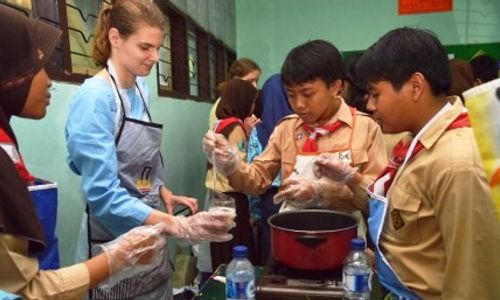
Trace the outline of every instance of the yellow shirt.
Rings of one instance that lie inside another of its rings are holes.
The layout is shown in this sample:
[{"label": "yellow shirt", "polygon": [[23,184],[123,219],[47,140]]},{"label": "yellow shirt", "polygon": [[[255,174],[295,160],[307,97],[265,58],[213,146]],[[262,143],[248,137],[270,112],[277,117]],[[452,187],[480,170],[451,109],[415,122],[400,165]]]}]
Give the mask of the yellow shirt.
[{"label": "yellow shirt", "polygon": [[[462,128],[444,131],[464,109],[461,101],[455,101],[453,107],[436,121],[423,135],[420,140],[425,148],[408,163],[403,170],[399,171],[388,193],[389,207],[381,237],[381,248],[389,262],[405,285],[411,289],[424,299],[500,299],[500,224],[496,218],[496,213],[482,166],[474,136],[471,128]],[[399,219],[394,221],[391,212]]]},{"label": "yellow shirt", "polygon": [[90,281],[87,267],[82,263],[63,268],[56,270],[39,271],[39,265],[36,257],[27,256],[28,248],[28,242],[15,236],[7,234],[0,233],[0,289],[22,296],[25,299],[80,299],[88,291],[89,281]]},{"label": "yellow shirt", "polygon": [[[245,164],[229,177],[230,184],[238,191],[248,194],[257,195],[263,193],[270,185],[281,168],[282,178],[287,178],[291,173],[295,164],[296,158],[309,134],[302,127],[303,121],[295,114],[284,119],[274,130],[264,151],[250,164]],[[370,117],[361,113],[356,113],[355,122],[349,107],[343,101],[334,118],[348,124],[317,139],[318,151],[329,151],[348,148],[351,142],[352,159],[353,164],[364,177],[362,186],[368,187],[383,169],[387,162],[385,147],[381,130],[378,124]],[[362,205],[357,205],[366,209],[366,192],[354,194],[354,202],[357,203],[357,196],[361,194]]]}]

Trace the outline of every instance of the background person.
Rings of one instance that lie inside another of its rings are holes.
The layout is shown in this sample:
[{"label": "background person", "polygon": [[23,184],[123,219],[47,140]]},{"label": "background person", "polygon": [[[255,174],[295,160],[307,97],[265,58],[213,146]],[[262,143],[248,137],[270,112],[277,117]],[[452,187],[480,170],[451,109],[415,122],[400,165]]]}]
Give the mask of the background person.
[{"label": "background person", "polygon": [[462,93],[467,90],[474,86],[474,79],[473,70],[471,65],[468,61],[461,59],[456,58],[448,61],[451,78],[451,86],[447,93],[447,95],[451,96],[455,95],[460,97],[461,101],[464,102],[464,99]]},{"label": "background person", "polygon": [[[257,63],[252,60],[248,58],[239,58],[230,65],[228,72],[228,79],[218,85],[218,90],[220,94],[228,81],[234,78],[238,78],[251,83],[256,88],[261,74],[261,70]],[[260,121],[255,116],[251,116],[246,118],[244,122],[244,128],[249,136],[251,129]],[[208,128],[211,129],[214,125],[217,120],[216,114],[216,110],[218,105],[220,101],[220,96],[214,104],[209,114],[209,124]]]},{"label": "background person", "polygon": [[482,54],[477,56],[470,60],[470,63],[472,67],[474,76],[475,85],[479,85],[498,78],[499,74],[499,66],[498,61],[494,58],[486,54]]},{"label": "background person", "polygon": [[341,94],[343,98],[349,106],[353,107],[362,112],[369,114],[370,112],[367,110],[366,105],[368,100],[366,88],[363,87],[363,83],[361,82],[356,74],[356,65],[358,61],[362,54],[354,54],[347,58],[344,62],[344,74],[343,78]]},{"label": "background person", "polygon": [[[247,162],[250,163],[259,155],[260,155],[267,145],[270,137],[276,126],[282,118],[293,113],[291,109],[281,77],[280,73],[270,76],[264,83],[262,89],[259,94],[262,110],[260,118],[262,122],[255,126],[250,135],[248,143]],[[267,262],[270,252],[270,228],[267,221],[271,215],[278,213],[280,205],[274,203],[273,198],[281,184],[281,177],[279,173],[273,181],[270,188],[258,196],[249,196],[251,218],[254,225],[254,235],[256,239],[258,247],[257,252],[259,264],[263,265]]]},{"label": "background person", "polygon": [[[221,94],[221,101],[217,107],[216,114],[218,121],[215,125],[214,131],[224,136],[228,141],[231,146],[237,149],[240,159],[246,159],[248,138],[243,126],[244,119],[252,115],[258,93],[258,91],[250,82],[235,78],[227,82]],[[249,203],[246,195],[238,192],[230,185],[227,179],[224,175],[218,172],[218,166],[209,164],[207,172],[205,184],[207,189],[211,192],[220,192],[234,199],[236,206],[236,226],[231,231],[234,237],[231,241],[220,243],[211,243],[210,248],[212,267],[216,268],[223,263],[228,264],[233,257],[233,247],[240,244],[248,247],[248,257],[255,265],[256,257],[252,229],[250,223],[250,216]],[[215,166],[216,178],[214,178],[214,168]]]}]

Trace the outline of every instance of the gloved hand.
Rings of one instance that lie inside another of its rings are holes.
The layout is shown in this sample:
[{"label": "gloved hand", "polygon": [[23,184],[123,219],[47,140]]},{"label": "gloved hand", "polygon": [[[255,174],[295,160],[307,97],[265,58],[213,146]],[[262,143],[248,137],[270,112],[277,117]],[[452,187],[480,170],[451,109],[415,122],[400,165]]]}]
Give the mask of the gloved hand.
[{"label": "gloved hand", "polygon": [[234,219],[236,215],[228,211],[216,210],[208,212],[204,211],[188,217],[182,216],[178,216],[174,217],[172,223],[168,226],[167,230],[172,236],[184,240],[190,244],[196,244],[202,241],[209,241],[222,242],[232,240],[232,235],[227,232],[235,226]]},{"label": "gloved hand", "polygon": [[144,271],[155,267],[161,262],[161,258],[165,250],[166,238],[166,226],[163,224],[156,224],[137,227],[107,243],[99,245],[107,257],[110,277],[100,286],[103,288],[110,288],[123,279]]},{"label": "gloved hand", "polygon": [[299,178],[291,179],[289,178],[283,181],[283,185],[288,186],[286,188],[275,195],[273,199],[275,203],[287,200],[295,207],[301,209],[305,208],[318,207],[329,209],[350,212],[358,208],[352,203],[353,192],[343,183],[337,182],[325,177],[315,179],[309,179]]},{"label": "gloved hand", "polygon": [[221,173],[226,176],[231,175],[237,169],[237,165],[241,160],[238,154],[237,150],[235,150],[221,134],[217,134],[210,129],[205,135],[203,141],[203,149],[207,156],[208,161],[213,164],[216,169]]},{"label": "gloved hand", "polygon": [[357,168],[351,166],[343,161],[333,154],[329,153],[323,153],[315,159],[314,164],[313,171],[317,177],[327,177],[335,181],[345,183],[354,177],[357,172]]},{"label": "gloved hand", "polygon": [[277,203],[287,200],[291,204],[297,208],[323,207],[324,203],[322,197],[322,193],[323,185],[320,179],[296,178],[286,178],[282,183],[286,188],[278,192],[273,198],[274,202]]}]

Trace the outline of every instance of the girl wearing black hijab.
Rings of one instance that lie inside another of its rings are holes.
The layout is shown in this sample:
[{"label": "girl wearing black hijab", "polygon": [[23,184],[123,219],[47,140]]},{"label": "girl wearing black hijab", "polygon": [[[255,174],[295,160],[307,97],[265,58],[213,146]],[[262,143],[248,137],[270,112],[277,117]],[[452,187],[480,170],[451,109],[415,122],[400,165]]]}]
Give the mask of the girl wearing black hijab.
[{"label": "girl wearing black hijab", "polygon": [[56,270],[44,271],[39,270],[38,260],[34,255],[44,250],[46,244],[40,221],[37,217],[24,177],[29,174],[24,166],[18,147],[17,140],[9,123],[11,116],[15,115],[26,118],[39,119],[45,116],[50,97],[48,89],[52,84],[43,67],[55,47],[60,35],[60,30],[45,23],[29,19],[4,5],[0,5],[0,98],[0,174],[0,297],[4,291],[21,295],[25,299],[80,299],[86,291],[112,275],[118,274],[124,267],[132,266],[146,254],[152,254],[145,247],[155,251],[165,245],[165,232],[162,226],[150,226],[138,227],[118,238],[113,243],[103,248],[103,253],[85,262]]},{"label": "girl wearing black hijab", "polygon": [[[252,115],[258,94],[258,90],[250,83],[240,79],[235,78],[228,81],[225,85],[221,93],[221,100],[216,109],[216,116],[218,120],[215,125],[214,132],[222,134],[233,148],[237,150],[239,155],[242,159],[246,158],[248,138],[243,126],[244,119]],[[254,246],[253,235],[250,223],[249,205],[248,200],[245,194],[235,192],[223,175],[217,173],[215,184],[215,188],[217,192],[221,192],[235,199],[236,209],[236,227],[230,231],[234,237],[231,241],[220,243],[211,243],[210,248],[211,254],[212,268],[214,269],[223,263],[228,263],[232,258],[232,250],[234,245],[246,245],[249,251],[248,256],[252,263],[256,263],[256,256]],[[213,166],[209,164],[205,184],[210,191],[214,188],[214,179]]]}]

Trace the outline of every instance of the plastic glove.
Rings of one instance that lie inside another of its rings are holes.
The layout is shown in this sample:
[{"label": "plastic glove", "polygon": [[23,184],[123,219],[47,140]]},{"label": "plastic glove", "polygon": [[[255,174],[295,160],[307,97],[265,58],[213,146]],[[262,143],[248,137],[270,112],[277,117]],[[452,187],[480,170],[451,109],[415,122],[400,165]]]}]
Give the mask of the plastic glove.
[{"label": "plastic glove", "polygon": [[329,153],[323,153],[315,159],[314,164],[313,171],[317,177],[327,177],[335,181],[345,183],[352,179],[357,172],[357,168],[351,166],[345,162],[340,159],[336,155]]},{"label": "plastic glove", "polygon": [[321,179],[295,178],[294,179],[288,178],[283,181],[282,185],[287,187],[286,188],[277,193],[273,198],[274,202],[277,203],[287,200],[292,205],[297,208],[323,207],[324,203],[322,197],[322,184],[320,183]]},{"label": "plastic glove", "polygon": [[104,244],[99,245],[107,257],[110,277],[105,282],[101,284],[102,289],[110,288],[123,279],[154,268],[161,263],[161,259],[165,252],[166,236],[166,226],[163,224],[156,224],[137,227],[122,235],[114,240]]},{"label": "plastic glove", "polygon": [[204,211],[188,217],[182,216],[177,216],[173,218],[173,222],[167,229],[168,232],[175,237],[184,240],[190,244],[196,244],[202,241],[209,241],[222,242],[232,240],[232,235],[227,232],[235,226],[234,219],[236,215],[232,212],[217,210],[208,212]]},{"label": "plastic glove", "polygon": [[203,141],[203,149],[207,156],[208,161],[213,164],[216,169],[223,175],[228,176],[232,174],[237,168],[238,163],[241,161],[237,151],[230,145],[223,135],[217,134],[210,129],[205,135]]},{"label": "plastic glove", "polygon": [[301,209],[305,208],[318,207],[335,210],[350,212],[358,208],[352,203],[353,193],[345,184],[343,184],[324,177],[319,179],[301,179],[297,178],[293,179],[287,179],[282,183],[288,187],[286,188],[275,195],[274,199],[275,203],[287,200],[295,207]]},{"label": "plastic glove", "polygon": [[211,163],[213,163],[213,159],[216,142],[217,138],[216,139],[216,134],[213,130],[208,130],[204,137],[202,141],[203,149],[207,157],[207,160]]}]

